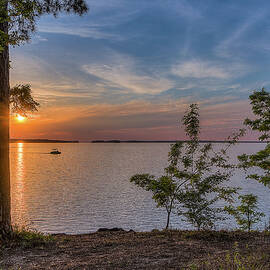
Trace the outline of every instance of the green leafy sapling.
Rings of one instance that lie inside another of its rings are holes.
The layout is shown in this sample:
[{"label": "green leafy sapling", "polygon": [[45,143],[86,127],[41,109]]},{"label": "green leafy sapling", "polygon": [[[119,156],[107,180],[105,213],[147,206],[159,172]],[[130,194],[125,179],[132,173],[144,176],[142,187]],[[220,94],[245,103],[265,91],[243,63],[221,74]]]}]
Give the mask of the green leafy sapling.
[{"label": "green leafy sapling", "polygon": [[[171,146],[168,158],[169,165],[164,170],[165,174],[161,177],[157,177],[147,174],[138,174],[131,177],[130,181],[142,188],[153,193],[152,197],[156,202],[158,207],[166,208],[167,214],[166,230],[169,226],[170,216],[174,210],[199,229],[203,227],[211,227],[218,218],[218,214],[224,209],[215,206],[217,201],[222,200],[232,202],[233,196],[238,190],[235,188],[227,187],[223,184],[230,179],[234,166],[229,164],[226,152],[228,148],[215,152],[211,143],[201,145],[199,142],[200,124],[199,119],[199,110],[197,104],[191,104],[189,111],[183,116],[183,122],[189,142],[177,142]],[[238,139],[237,135],[234,140]]]},{"label": "green leafy sapling", "polygon": [[266,145],[264,149],[250,155],[246,154],[240,155],[238,158],[240,162],[240,166],[246,170],[253,168],[259,168],[262,173],[256,173],[248,174],[247,178],[255,180],[261,183],[270,188],[270,144],[268,141],[270,137],[270,93],[266,91],[263,87],[261,91],[254,91],[252,95],[249,96],[250,102],[252,106],[252,110],[254,114],[257,118],[255,120],[247,119],[243,123],[251,128],[251,129],[260,133],[259,140],[261,141],[265,141]]},{"label": "green leafy sapling", "polygon": [[154,176],[147,174],[138,174],[131,177],[130,181],[134,183],[138,186],[148,191],[151,191],[153,194],[152,198],[154,199],[157,205],[157,207],[161,207],[166,209],[167,215],[167,221],[165,229],[168,229],[170,221],[170,216],[175,206],[175,203],[177,195],[177,189],[178,189],[177,185],[169,175],[162,176],[158,178],[155,178]]},{"label": "green leafy sapling", "polygon": [[256,196],[252,194],[247,194],[245,195],[241,195],[237,198],[242,201],[240,205],[236,207],[232,206],[226,206],[225,208],[226,212],[227,212],[235,218],[238,224],[242,230],[247,230],[249,233],[252,228],[252,226],[262,220],[260,219],[265,216],[263,212],[255,211],[258,209],[257,204],[257,196]]},{"label": "green leafy sapling", "polygon": [[129,180],[138,186],[148,191],[152,191],[152,199],[154,199],[158,208],[161,207],[166,209],[167,215],[167,220],[165,229],[169,228],[170,221],[170,217],[172,212],[176,207],[178,200],[179,192],[180,188],[186,183],[185,174],[181,176],[175,177],[176,172],[175,170],[178,162],[178,158],[182,149],[184,145],[182,142],[178,142],[172,145],[169,153],[168,154],[168,158],[169,166],[164,169],[165,174],[160,177],[156,177],[152,175],[146,174],[137,174],[131,177]]},{"label": "green leafy sapling", "polygon": [[[183,117],[183,123],[185,127],[186,134],[189,140],[184,146],[183,151],[178,151],[176,158],[177,162],[170,170],[174,178],[181,181],[183,184],[181,188],[178,192],[178,214],[182,216],[199,230],[202,228],[208,228],[213,227],[214,223],[222,217],[219,214],[223,211],[223,208],[217,206],[217,202],[221,200],[225,202],[232,202],[234,194],[237,192],[237,188],[233,188],[224,184],[229,181],[235,166],[230,164],[227,154],[228,147],[215,152],[211,143],[201,144],[199,142],[200,125],[199,118],[199,107],[195,104],[191,104],[189,109]],[[230,146],[234,141],[228,144]]]}]

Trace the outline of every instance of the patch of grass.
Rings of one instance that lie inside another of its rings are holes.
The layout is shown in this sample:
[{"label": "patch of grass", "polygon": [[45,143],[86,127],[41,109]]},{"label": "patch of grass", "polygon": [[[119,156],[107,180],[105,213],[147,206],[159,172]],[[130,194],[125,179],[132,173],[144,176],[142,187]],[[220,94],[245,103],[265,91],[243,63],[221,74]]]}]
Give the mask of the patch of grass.
[{"label": "patch of grass", "polygon": [[224,270],[228,269],[233,270],[259,270],[270,269],[270,256],[269,251],[255,250],[250,250],[248,246],[244,249],[239,250],[238,246],[238,242],[236,242],[232,251],[228,251],[220,256],[209,256],[209,258],[201,261],[197,263],[193,263],[188,266],[187,270],[217,270],[215,269]]},{"label": "patch of grass", "polygon": [[13,230],[13,234],[11,239],[5,243],[6,245],[11,246],[21,246],[27,248],[42,246],[49,244],[51,244],[55,242],[55,238],[53,236],[39,232],[35,230],[32,230],[24,227],[18,228],[20,227],[14,227]]}]

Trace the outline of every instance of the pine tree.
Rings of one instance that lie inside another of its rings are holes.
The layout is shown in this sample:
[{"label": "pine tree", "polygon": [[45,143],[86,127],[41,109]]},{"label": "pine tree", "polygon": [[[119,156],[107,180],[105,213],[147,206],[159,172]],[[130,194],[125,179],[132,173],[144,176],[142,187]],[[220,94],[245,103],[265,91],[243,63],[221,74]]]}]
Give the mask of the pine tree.
[{"label": "pine tree", "polygon": [[84,0],[0,0],[0,238],[9,237],[12,231],[11,225],[10,208],[10,181],[9,158],[9,112],[10,96],[9,73],[10,64],[9,59],[9,45],[16,46],[31,39],[31,34],[35,31],[36,22],[38,18],[45,14],[52,14],[56,17],[60,12],[75,13],[82,16],[88,9]]}]

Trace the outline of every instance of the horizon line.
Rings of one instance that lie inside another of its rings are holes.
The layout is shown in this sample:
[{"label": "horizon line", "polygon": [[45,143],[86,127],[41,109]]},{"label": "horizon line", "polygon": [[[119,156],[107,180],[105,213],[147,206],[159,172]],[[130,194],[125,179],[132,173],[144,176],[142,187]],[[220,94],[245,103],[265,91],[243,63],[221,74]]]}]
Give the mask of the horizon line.
[{"label": "horizon line", "polygon": [[[53,142],[58,143],[56,142],[63,143],[169,143],[184,142],[188,142],[191,140],[120,140],[116,139],[106,140],[80,140],[52,139],[24,139],[10,138],[10,142],[12,143],[21,142],[41,142],[39,143],[46,142]],[[217,143],[232,142],[232,140],[212,140],[202,139],[204,140],[199,140],[200,143]],[[240,140],[235,143],[268,143],[268,141],[252,140]]]}]

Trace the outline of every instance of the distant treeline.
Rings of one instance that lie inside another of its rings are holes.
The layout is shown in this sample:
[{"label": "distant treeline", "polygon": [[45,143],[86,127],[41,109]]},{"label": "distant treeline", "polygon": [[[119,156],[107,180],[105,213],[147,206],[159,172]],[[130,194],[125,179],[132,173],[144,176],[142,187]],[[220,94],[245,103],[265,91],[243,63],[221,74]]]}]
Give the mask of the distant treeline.
[{"label": "distant treeline", "polygon": [[[185,142],[189,142],[186,140],[178,140],[174,141],[172,140],[164,141],[160,140],[148,141],[130,140],[93,140],[90,142],[95,143],[168,143]],[[203,143],[228,143],[231,141],[225,140],[219,140],[215,141],[207,140],[201,140],[198,142]],[[239,141],[236,143],[265,143],[267,142],[257,141]]]},{"label": "distant treeline", "polygon": [[26,143],[79,143],[79,141],[74,141],[58,140],[41,139],[10,139],[10,143],[17,143],[21,142]]},{"label": "distant treeline", "polygon": [[[169,140],[165,141],[159,140],[148,141],[132,140],[92,140],[91,143],[168,143],[185,142],[189,142],[186,140]],[[16,143],[20,142],[27,143],[79,143],[79,141],[77,140],[73,140],[69,141],[65,140],[59,140],[41,139],[10,139],[10,143]],[[225,140],[219,140],[215,141],[207,140],[201,140],[198,142],[203,143],[228,143],[231,141]],[[257,141],[239,141],[236,143],[265,143],[267,142]]]}]

